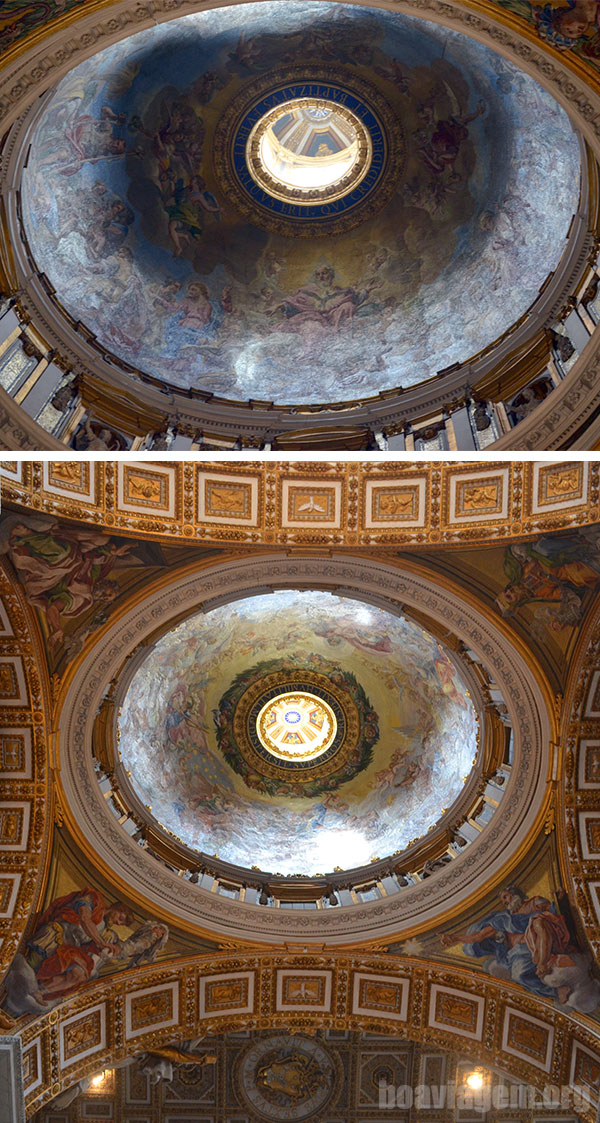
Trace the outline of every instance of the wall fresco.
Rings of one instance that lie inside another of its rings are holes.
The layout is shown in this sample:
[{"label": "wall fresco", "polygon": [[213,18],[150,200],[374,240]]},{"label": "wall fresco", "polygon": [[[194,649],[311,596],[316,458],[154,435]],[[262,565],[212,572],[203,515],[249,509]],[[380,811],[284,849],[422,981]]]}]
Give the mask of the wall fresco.
[{"label": "wall fresco", "polygon": [[[353,6],[295,2],[284,5],[264,3],[197,14],[145,31],[81,64],[60,83],[36,131],[23,185],[24,222],[33,252],[67,310],[90,328],[104,348],[158,378],[235,398],[257,398],[291,403],[357,399],[397,385],[409,386],[482,349],[523,314],[558,261],[579,195],[579,148],[564,111],[536,83],[493,52],[455,32],[403,16]],[[407,152],[393,200],[354,231],[325,238],[289,238],[262,228],[259,216],[245,220],[219,188],[213,139],[224,110],[246,84],[272,72],[277,80],[291,67],[326,65],[347,82],[367,78],[388,101],[401,124]]]},{"label": "wall fresco", "polygon": [[[235,863],[283,873],[316,872],[357,865],[396,850],[427,831],[458,795],[476,754],[477,734],[475,713],[453,664],[434,639],[414,624],[374,608],[325,593],[289,591],[242,600],[187,621],[161,639],[134,676],[121,710],[119,753],[138,797],[151,808],[153,816],[191,847]],[[296,793],[291,781],[288,793],[269,794],[260,783],[246,782],[219,753],[215,724],[222,716],[221,699],[237,676],[255,665],[259,679],[269,661],[284,671],[308,669],[330,675],[335,683],[337,663],[361,685],[379,719],[379,736],[369,765],[316,798]]]},{"label": "wall fresco", "polygon": [[532,542],[511,544],[505,551],[504,568],[508,583],[496,599],[497,606],[503,615],[511,617],[520,607],[531,606],[531,631],[535,640],[543,643],[549,631],[560,632],[577,624],[583,615],[583,600],[586,590],[594,588],[600,583],[600,529],[595,525],[575,534],[561,537],[545,536]]},{"label": "wall fresco", "polygon": [[27,0],[3,0],[0,4],[0,46],[4,49],[30,32],[52,22],[59,16],[70,11],[82,4],[84,0],[38,0],[32,3]]}]

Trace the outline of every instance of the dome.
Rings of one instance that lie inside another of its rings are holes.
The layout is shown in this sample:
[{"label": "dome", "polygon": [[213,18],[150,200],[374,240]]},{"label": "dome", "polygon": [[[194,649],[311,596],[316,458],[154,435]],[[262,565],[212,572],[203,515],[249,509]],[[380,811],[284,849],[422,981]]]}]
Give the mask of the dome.
[{"label": "dome", "polygon": [[561,258],[572,217],[577,210],[580,175],[579,143],[563,110],[536,82],[493,51],[457,32],[408,16],[351,5],[293,1],[220,8],[170,21],[106,49],[73,69],[49,96],[35,128],[22,186],[23,222],[32,257],[66,311],[113,361],[184,390],[293,405],[351,401],[418,383],[488,347],[526,312]]},{"label": "dome", "polygon": [[376,607],[325,592],[284,590],[246,598],[194,615],[164,635],[135,671],[122,704],[119,722],[119,755],[134,796],[163,828],[177,836],[187,847],[237,865],[291,874],[347,869],[399,851],[432,828],[458,796],[477,756],[478,725],[474,707],[457,668],[435,638],[414,623]]}]

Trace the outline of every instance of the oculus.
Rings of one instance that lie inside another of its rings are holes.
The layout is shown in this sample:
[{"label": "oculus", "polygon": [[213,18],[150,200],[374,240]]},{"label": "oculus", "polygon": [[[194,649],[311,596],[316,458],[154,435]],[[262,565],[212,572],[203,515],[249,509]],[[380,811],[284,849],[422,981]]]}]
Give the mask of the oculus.
[{"label": "oculus", "polygon": [[[373,747],[379,738],[378,717],[355,675],[324,659],[308,661],[291,672],[286,660],[279,659],[258,664],[242,671],[222,698],[216,713],[217,741],[224,758],[250,789],[271,795],[284,794],[288,797],[313,798],[348,781],[371,763]],[[323,721],[323,727],[316,739],[311,731],[306,735],[312,746],[302,744],[302,725],[313,714],[313,723]],[[263,718],[269,719],[270,712],[283,719],[261,730]]]},{"label": "oculus", "polygon": [[274,86],[272,73],[252,82],[233,99],[217,124],[214,143],[215,170],[220,186],[236,209],[256,224],[286,237],[325,236],[348,230],[369,217],[390,200],[396,190],[405,158],[405,141],[401,121],[375,86],[340,66],[336,72],[336,83],[314,65],[286,69],[285,82]]},{"label": "oculus", "polygon": [[313,760],[321,756],[335,739],[337,730],[337,721],[334,711],[325,700],[313,694],[285,692],[266,703],[259,712],[256,722],[256,731],[262,746],[275,756],[284,760],[291,759]]},{"label": "oculus", "polygon": [[250,173],[258,184],[275,197],[284,200],[291,199],[304,206],[319,200],[336,200],[351,192],[365,177],[371,164],[372,146],[369,132],[359,117],[344,106],[312,98],[291,100],[268,113],[259,121],[250,134],[247,145],[246,159]]}]

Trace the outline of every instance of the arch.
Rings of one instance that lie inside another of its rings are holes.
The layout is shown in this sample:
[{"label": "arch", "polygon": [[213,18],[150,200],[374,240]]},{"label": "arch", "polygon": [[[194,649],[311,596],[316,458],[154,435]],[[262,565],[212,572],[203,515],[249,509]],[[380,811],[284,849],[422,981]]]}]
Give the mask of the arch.
[{"label": "arch", "polygon": [[[548,1085],[580,1084],[589,1096],[589,1109],[580,1116],[588,1123],[595,1121],[597,1093],[585,1080],[585,1064],[600,1065],[598,1029],[585,1019],[568,1016],[544,1000],[533,1000],[516,985],[464,970],[447,968],[418,960],[373,954],[368,949],[354,954],[298,951],[257,953],[241,947],[233,951],[146,968],[105,979],[20,1030],[23,1047],[27,1111],[30,1115],[77,1080],[168,1041],[243,1029],[309,1031],[325,1027],[391,1034],[401,1039],[426,1042],[502,1069],[510,1076],[541,1089]],[[295,1012],[283,995],[284,979],[301,970],[303,979],[326,979],[319,1008],[300,1002]]]},{"label": "arch", "polygon": [[41,644],[21,589],[13,582],[6,566],[0,562],[0,773],[1,789],[0,812],[0,978],[6,973],[18,948],[30,914],[35,908],[44,876],[51,822],[47,749],[49,734],[49,693]]},{"label": "arch", "polygon": [[[400,461],[348,461],[326,469],[323,463],[274,461],[226,462],[214,468],[209,462],[171,461],[160,464],[131,461],[112,462],[92,459],[68,464],[74,475],[69,479],[48,460],[43,466],[25,460],[0,468],[3,496],[14,504],[84,523],[104,526],[110,533],[141,535],[165,542],[181,541],[191,546],[246,544],[252,545],[346,549],[360,547],[411,550],[440,545],[476,547],[510,541],[556,531],[560,517],[572,528],[598,521],[597,493],[600,475],[599,462],[516,462],[493,471],[498,505],[507,514],[493,515],[472,501],[468,510],[460,511],[459,492],[489,483],[490,461],[471,461],[460,464],[423,461],[417,465]],[[284,488],[296,485],[328,487],[332,496],[339,492],[339,506],[331,527],[312,522],[308,529],[288,526],[279,504]],[[192,501],[214,483],[225,483],[240,495],[250,496],[250,515],[242,518],[233,505],[223,513]],[[389,504],[415,503],[415,516],[408,521],[400,515],[376,518],[382,488]],[[128,501],[128,493],[137,485],[146,488],[143,507]],[[560,493],[577,495],[577,506],[560,499]]]},{"label": "arch", "polygon": [[561,813],[559,817],[563,859],[587,937],[597,956],[600,952],[600,649],[600,604],[596,604],[584,627],[573,659],[564,702],[563,727],[564,762],[560,798]]}]

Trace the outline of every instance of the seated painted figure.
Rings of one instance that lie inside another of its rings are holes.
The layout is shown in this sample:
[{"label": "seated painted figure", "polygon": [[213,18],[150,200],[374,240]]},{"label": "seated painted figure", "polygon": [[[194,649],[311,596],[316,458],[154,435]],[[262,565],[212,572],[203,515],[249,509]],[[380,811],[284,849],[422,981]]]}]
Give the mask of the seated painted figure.
[{"label": "seated painted figure", "polygon": [[565,891],[561,889],[556,893],[558,908],[543,896],[528,897],[518,886],[510,885],[499,893],[502,908],[470,926],[465,933],[441,933],[439,939],[445,949],[462,942],[462,952],[470,957],[487,959],[486,970],[494,976],[509,979],[541,997],[554,999],[559,1005],[565,1005],[583,1013],[593,1013],[600,1003],[600,982],[591,972],[591,955],[582,950],[570,919],[570,907]]},{"label": "seated painted figure", "polygon": [[91,977],[97,957],[104,951],[109,955],[119,954],[119,941],[111,929],[112,925],[131,925],[133,918],[126,906],[118,901],[107,908],[101,895],[95,890],[86,888],[55,900],[41,917],[28,946],[27,960],[35,973],[40,992],[36,999],[43,1004],[45,998],[63,996],[75,990]]},{"label": "seated painted figure", "polygon": [[545,984],[544,979],[554,965],[561,965],[557,960],[564,959],[577,950],[572,943],[564,918],[556,913],[556,907],[547,899],[540,897],[527,898],[521,890],[511,885],[499,895],[505,908],[484,918],[483,925],[473,925],[468,929],[463,946],[465,954],[475,957],[493,955],[497,963],[509,969],[511,978],[539,996],[556,997],[556,988]]}]

